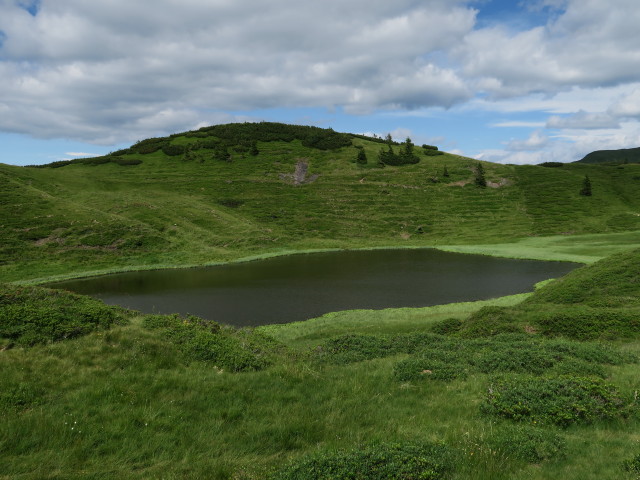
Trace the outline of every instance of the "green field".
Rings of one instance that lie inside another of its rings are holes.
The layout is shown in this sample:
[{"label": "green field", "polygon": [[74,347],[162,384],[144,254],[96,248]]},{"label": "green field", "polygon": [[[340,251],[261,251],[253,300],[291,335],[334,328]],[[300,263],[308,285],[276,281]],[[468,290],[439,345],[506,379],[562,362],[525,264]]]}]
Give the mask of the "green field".
[{"label": "green field", "polygon": [[[638,403],[640,344],[640,165],[511,166],[483,163],[488,187],[475,186],[477,161],[448,154],[434,156],[416,146],[419,164],[380,167],[376,161],[381,142],[329,132],[270,125],[223,127],[144,142],[109,157],[47,168],[0,167],[0,448],[0,479],[158,478],[309,479],[335,478],[512,479],[632,479],[640,476],[640,412]],[[304,322],[239,330],[192,317],[145,315],[110,307],[87,297],[30,286],[53,279],[136,269],[212,264],[316,250],[383,247],[435,247],[447,250],[512,257],[578,261],[587,265],[562,278],[539,285],[535,292],[496,299],[415,309],[359,310],[332,313]],[[295,184],[293,174],[304,161],[310,183]],[[592,180],[593,196],[579,195],[585,174]],[[359,145],[367,153],[368,165],[356,164]]]}]

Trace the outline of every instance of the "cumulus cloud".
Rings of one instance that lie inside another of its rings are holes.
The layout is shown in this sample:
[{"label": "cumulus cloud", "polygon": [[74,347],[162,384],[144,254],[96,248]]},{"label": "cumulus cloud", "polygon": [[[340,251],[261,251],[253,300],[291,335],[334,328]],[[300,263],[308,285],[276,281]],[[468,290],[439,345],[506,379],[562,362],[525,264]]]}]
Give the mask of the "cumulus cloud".
[{"label": "cumulus cloud", "polygon": [[155,134],[193,127],[203,121],[210,123],[221,112],[283,107],[342,106],[353,113],[382,109],[409,109],[434,106],[447,107],[470,98],[473,94],[453,68],[434,64],[426,58],[430,53],[449,49],[474,26],[475,11],[443,0],[386,2],[357,0],[351,1],[295,2],[291,0],[255,1],[157,0],[152,8],[125,0],[111,0],[108,4],[78,0],[44,0],[40,3],[0,2],[0,30],[2,34],[0,73],[6,84],[0,89],[0,105],[10,113],[0,118],[0,129],[45,137],[70,136],[88,141],[110,142],[114,135],[137,137],[155,128]]},{"label": "cumulus cloud", "polygon": [[[538,128],[529,138],[512,140],[503,151],[523,161],[537,151],[548,152],[559,140],[541,128],[577,133],[608,131],[640,118],[640,83],[636,82],[640,55],[640,36],[636,34],[640,13],[635,0],[534,0],[518,3],[547,21],[485,24],[476,19],[486,2],[467,0],[324,0],[318,3],[291,0],[156,0],[151,9],[147,3],[124,0],[91,3],[84,0],[0,0],[0,131],[22,133],[43,138],[61,137],[110,145],[221,122],[260,120],[261,109],[319,107],[355,115],[384,111],[421,113],[465,105],[468,111],[539,112],[548,122],[502,119],[492,126]],[[583,142],[572,136],[564,136],[561,143]],[[634,136],[608,138],[627,141]],[[565,146],[557,152],[571,153]]]},{"label": "cumulus cloud", "polygon": [[588,113],[590,112],[580,111],[567,117],[554,116],[550,117],[546,123],[547,128],[572,129],[596,129],[619,128],[620,124],[618,119],[607,113]]},{"label": "cumulus cloud", "polygon": [[488,93],[497,98],[526,95],[537,91],[552,95],[563,89],[578,86],[588,88],[632,82],[637,79],[637,67],[640,61],[640,37],[636,33],[640,15],[635,0],[614,0],[607,2],[596,0],[566,0],[563,13],[545,25],[522,31],[515,32],[500,26],[473,31],[466,36],[457,53],[466,75],[483,79],[482,84]]},{"label": "cumulus cloud", "polygon": [[547,145],[550,139],[539,130],[535,130],[526,140],[511,140],[507,146],[507,150],[512,151],[529,151],[538,150]]}]

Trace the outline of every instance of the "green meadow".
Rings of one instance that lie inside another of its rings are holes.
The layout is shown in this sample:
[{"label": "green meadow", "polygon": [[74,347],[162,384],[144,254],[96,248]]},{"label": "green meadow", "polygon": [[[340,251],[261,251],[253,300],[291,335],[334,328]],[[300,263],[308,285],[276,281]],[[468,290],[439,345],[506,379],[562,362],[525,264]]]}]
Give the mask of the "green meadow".
[{"label": "green meadow", "polygon": [[[402,152],[406,146],[320,129],[269,124],[245,124],[213,127],[142,142],[108,156],[35,168],[0,165],[0,473],[2,479],[196,478],[211,479],[631,479],[640,477],[640,379],[640,164],[516,166],[482,163],[486,186],[478,186],[478,161],[415,145],[412,157]],[[37,286],[51,280],[131,270],[208,265],[320,250],[423,247],[498,256],[580,262],[586,265],[561,278],[543,282],[530,293],[480,301],[430,307],[335,312],[305,322],[239,329],[189,316],[148,315],[109,306],[90,298]],[[591,180],[592,196],[580,195],[585,175]],[[379,153],[391,149],[395,157],[384,166]]]}]

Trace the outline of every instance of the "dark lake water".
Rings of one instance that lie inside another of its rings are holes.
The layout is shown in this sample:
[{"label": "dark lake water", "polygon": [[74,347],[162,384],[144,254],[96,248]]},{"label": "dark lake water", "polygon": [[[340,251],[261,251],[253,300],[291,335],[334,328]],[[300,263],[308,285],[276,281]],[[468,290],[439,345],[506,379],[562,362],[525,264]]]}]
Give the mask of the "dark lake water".
[{"label": "dark lake water", "polygon": [[109,304],[119,305],[149,313],[173,313],[190,314],[236,326],[260,325],[298,321],[316,317],[328,312],[350,309],[379,309],[393,307],[419,307],[456,302],[477,300],[530,291],[536,282],[562,276],[578,266],[572,263],[517,260],[443,252],[432,249],[399,249],[395,250],[349,251],[294,255],[257,261],[202,268],[132,272],[57,283],[53,287],[66,289],[98,298]]}]

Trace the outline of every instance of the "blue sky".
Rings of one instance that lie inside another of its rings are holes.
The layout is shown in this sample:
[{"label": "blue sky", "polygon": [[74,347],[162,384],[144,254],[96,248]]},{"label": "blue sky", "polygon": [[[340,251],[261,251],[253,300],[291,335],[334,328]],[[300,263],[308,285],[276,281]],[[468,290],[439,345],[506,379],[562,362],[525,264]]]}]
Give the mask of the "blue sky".
[{"label": "blue sky", "polygon": [[640,12],[634,0],[325,0],[321,2],[306,0],[155,0],[152,7],[128,0],[89,2],[85,0],[0,0],[0,162],[19,165],[38,164],[75,157],[104,154],[152,136],[160,136],[218,123],[266,120],[331,127],[339,131],[410,137],[417,143],[435,144],[444,150],[489,161],[517,164],[577,160],[593,150],[640,147]]}]

